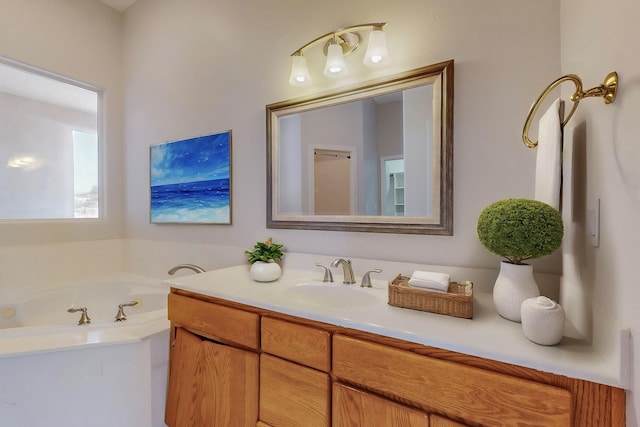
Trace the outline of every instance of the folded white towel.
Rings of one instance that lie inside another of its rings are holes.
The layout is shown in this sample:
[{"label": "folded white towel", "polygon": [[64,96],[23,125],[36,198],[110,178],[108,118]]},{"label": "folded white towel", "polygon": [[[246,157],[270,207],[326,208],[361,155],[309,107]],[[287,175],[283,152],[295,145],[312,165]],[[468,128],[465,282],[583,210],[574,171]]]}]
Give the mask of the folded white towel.
[{"label": "folded white towel", "polygon": [[414,271],[408,283],[411,286],[419,287],[442,292],[447,292],[450,280],[450,275],[443,273],[420,271]]},{"label": "folded white towel", "polygon": [[542,116],[539,122],[539,128],[536,161],[535,188],[535,199],[548,204],[559,210],[560,208],[560,197],[562,177],[562,122],[564,114],[564,101],[557,98]]}]

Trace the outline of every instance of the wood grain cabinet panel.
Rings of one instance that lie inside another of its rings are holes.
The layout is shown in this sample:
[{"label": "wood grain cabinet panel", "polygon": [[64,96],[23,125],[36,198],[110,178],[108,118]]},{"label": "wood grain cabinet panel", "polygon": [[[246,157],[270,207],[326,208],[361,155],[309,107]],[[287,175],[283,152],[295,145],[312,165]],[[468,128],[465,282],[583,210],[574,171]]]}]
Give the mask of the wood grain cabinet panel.
[{"label": "wood grain cabinet panel", "polygon": [[171,427],[196,427],[223,426],[254,427],[258,420],[258,355],[250,352],[206,340],[178,327],[175,338],[175,351],[172,355],[170,382],[167,401],[166,422]]},{"label": "wood grain cabinet panel", "polygon": [[204,301],[171,293],[169,297],[168,308],[168,318],[176,325],[181,326],[200,334],[223,342],[236,344],[255,350],[259,349],[260,343],[260,318],[257,314]]},{"label": "wood grain cabinet panel", "polygon": [[431,414],[429,417],[430,423],[430,427],[468,427],[467,425],[453,421],[443,417],[437,415]]},{"label": "wood grain cabinet panel", "polygon": [[391,426],[414,427],[430,427],[429,415],[423,411],[408,407],[357,389],[352,388],[335,382],[332,388],[332,427],[387,427]]},{"label": "wood grain cabinet panel", "polygon": [[404,401],[413,403],[432,412],[446,414],[454,418],[481,425],[556,426],[563,427],[572,426],[572,397],[569,391],[552,386],[425,356],[406,351],[345,336],[335,335],[333,339],[333,374],[338,378],[377,391],[383,395],[393,395]]},{"label": "wood grain cabinet panel", "polygon": [[330,369],[330,347],[331,337],[329,333],[320,329],[268,317],[263,317],[261,324],[261,345],[263,351],[328,373]]},{"label": "wood grain cabinet panel", "polygon": [[260,357],[260,400],[259,419],[264,422],[274,427],[328,427],[330,422],[330,380],[328,374],[306,367],[263,353]]}]

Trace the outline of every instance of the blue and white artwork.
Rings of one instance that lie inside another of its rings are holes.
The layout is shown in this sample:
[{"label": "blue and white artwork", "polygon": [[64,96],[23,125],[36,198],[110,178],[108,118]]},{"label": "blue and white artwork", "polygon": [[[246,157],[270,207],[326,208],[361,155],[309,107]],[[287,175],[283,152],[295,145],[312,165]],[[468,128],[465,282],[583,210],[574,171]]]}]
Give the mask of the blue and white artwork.
[{"label": "blue and white artwork", "polygon": [[231,164],[231,130],[221,133],[151,146],[150,166],[151,174],[151,223],[184,223],[231,224],[230,168]]}]

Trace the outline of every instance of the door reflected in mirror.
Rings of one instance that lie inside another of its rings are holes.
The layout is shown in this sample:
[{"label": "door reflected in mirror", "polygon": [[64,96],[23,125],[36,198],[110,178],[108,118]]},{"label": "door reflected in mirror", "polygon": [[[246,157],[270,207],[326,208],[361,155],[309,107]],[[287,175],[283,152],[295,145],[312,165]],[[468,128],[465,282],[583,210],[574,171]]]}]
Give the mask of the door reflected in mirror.
[{"label": "door reflected in mirror", "polygon": [[267,106],[268,150],[267,180],[268,184],[267,223],[268,228],[291,228],[452,235],[452,164],[453,60],[346,89],[310,98],[287,101]]}]

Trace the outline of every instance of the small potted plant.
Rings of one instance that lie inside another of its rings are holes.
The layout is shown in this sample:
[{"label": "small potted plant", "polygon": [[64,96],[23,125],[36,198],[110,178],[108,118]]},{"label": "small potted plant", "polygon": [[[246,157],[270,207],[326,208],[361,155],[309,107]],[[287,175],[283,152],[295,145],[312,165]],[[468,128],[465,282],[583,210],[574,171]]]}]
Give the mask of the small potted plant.
[{"label": "small potted plant", "polygon": [[279,264],[284,255],[282,251],[283,244],[274,243],[271,238],[264,241],[258,241],[254,246],[252,251],[245,251],[245,254],[249,256],[248,261],[251,265],[250,272],[251,277],[256,281],[263,282],[270,282],[279,278],[281,274],[281,268]]},{"label": "small potted plant", "polygon": [[524,263],[525,260],[537,258],[551,254],[561,246],[564,230],[562,219],[558,210],[543,202],[527,199],[512,198],[496,202],[486,207],[478,217],[477,232],[479,240],[486,249],[506,259],[501,262],[500,271],[493,290],[494,303],[499,314],[503,317],[513,321],[521,322],[521,304],[526,299],[539,296],[540,292],[533,276],[532,266]]}]

